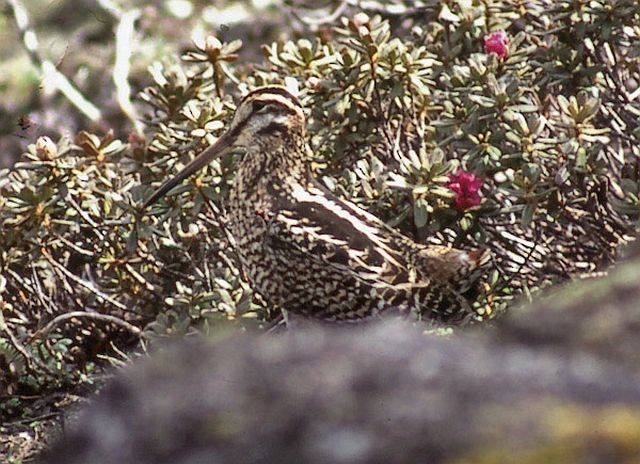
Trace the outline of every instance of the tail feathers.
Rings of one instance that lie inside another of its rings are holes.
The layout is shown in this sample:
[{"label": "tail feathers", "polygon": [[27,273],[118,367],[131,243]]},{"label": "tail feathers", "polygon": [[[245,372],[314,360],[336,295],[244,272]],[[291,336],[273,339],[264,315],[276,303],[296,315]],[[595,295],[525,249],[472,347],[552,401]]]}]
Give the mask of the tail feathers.
[{"label": "tail feathers", "polygon": [[[425,248],[420,256],[426,259],[422,262],[427,274],[436,275],[438,280],[443,281],[447,281],[456,286],[457,281],[467,278],[471,274],[487,265],[491,260],[491,254],[489,250],[485,248],[481,248],[472,250],[464,250],[442,246],[433,245]],[[416,264],[420,268],[420,260]]]},{"label": "tail feathers", "polygon": [[421,314],[449,323],[461,323],[472,315],[470,304],[474,299],[474,295],[479,289],[478,281],[485,272],[488,264],[491,260],[491,252],[487,249],[463,250],[443,247],[431,246],[427,251],[429,255],[427,271],[434,277],[427,288],[421,307]]},{"label": "tail feathers", "polygon": [[457,250],[459,254],[457,258],[459,264],[453,277],[452,283],[454,283],[460,293],[466,292],[470,287],[474,285],[483,273],[486,267],[491,262],[491,254],[489,250],[484,248],[469,251],[463,250]]},{"label": "tail feathers", "polygon": [[469,260],[474,268],[483,267],[491,261],[491,253],[489,249],[485,248],[480,248],[470,251],[465,251],[462,253],[466,253]]}]

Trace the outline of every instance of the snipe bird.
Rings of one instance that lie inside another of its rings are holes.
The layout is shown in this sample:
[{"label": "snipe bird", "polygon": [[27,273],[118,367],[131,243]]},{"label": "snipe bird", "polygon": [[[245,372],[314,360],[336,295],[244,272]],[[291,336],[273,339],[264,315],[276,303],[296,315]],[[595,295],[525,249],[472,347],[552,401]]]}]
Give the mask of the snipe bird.
[{"label": "snipe bird", "polygon": [[393,309],[447,322],[459,322],[469,313],[469,305],[464,295],[478,278],[480,266],[487,261],[488,253],[483,250],[465,251],[447,247],[419,244],[393,229],[376,217],[350,202],[337,197],[312,177],[309,165],[310,148],[307,142],[305,116],[300,101],[282,86],[266,86],[253,91],[242,99],[227,131],[176,175],[158,188],[145,203],[144,208],[152,204],[183,180],[234,147],[246,147],[246,152],[238,167],[229,201],[230,229],[237,243],[237,253],[249,283],[269,304],[295,315],[328,321],[357,321]]}]

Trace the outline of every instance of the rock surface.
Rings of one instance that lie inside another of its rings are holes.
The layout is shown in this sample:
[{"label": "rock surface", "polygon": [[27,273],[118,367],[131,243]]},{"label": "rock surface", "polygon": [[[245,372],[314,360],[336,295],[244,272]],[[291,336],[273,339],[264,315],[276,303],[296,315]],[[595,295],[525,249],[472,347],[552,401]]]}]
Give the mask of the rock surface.
[{"label": "rock surface", "polygon": [[415,327],[387,322],[354,329],[309,329],[277,336],[235,335],[217,341],[185,343],[131,366],[104,390],[47,458],[46,463],[144,464],[149,463],[412,463],[416,462],[499,463],[517,462],[590,463],[634,462],[640,455],[640,382],[638,328],[638,265],[632,261],[612,273],[607,279],[573,284],[527,308],[513,312],[490,329],[473,329],[448,338],[423,334]]}]

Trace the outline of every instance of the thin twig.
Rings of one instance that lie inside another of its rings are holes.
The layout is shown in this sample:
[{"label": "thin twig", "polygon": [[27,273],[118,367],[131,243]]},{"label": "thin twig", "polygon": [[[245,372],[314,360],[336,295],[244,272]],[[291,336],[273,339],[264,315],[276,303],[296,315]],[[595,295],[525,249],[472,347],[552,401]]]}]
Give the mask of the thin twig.
[{"label": "thin twig", "polygon": [[384,2],[360,0],[348,0],[349,4],[356,6],[364,11],[367,11],[383,15],[392,16],[408,16],[418,14],[428,10],[434,7],[422,6],[413,6],[413,7],[400,4],[396,4],[385,1]]},{"label": "thin twig", "polygon": [[423,13],[434,8],[426,6],[416,6],[412,7],[400,4],[396,4],[388,2],[356,0],[343,0],[333,12],[327,16],[319,19],[312,18],[307,16],[303,17],[299,12],[300,8],[289,7],[290,14],[296,19],[309,26],[315,27],[335,22],[339,17],[345,13],[347,7],[350,6],[358,10],[386,16],[402,17],[403,16],[410,16]]},{"label": "thin twig", "polygon": [[[36,364],[40,369],[48,374],[52,374],[52,371],[38,359],[30,354],[26,348],[9,328],[4,319],[1,311],[0,313],[0,332],[4,332],[7,336],[10,342],[18,353],[23,357],[28,368],[32,371],[33,367],[32,364]],[[8,362],[12,362],[11,358]]]},{"label": "thin twig", "polygon": [[115,4],[112,0],[97,0],[97,4],[114,18],[120,20],[123,14],[121,8]]},{"label": "thin twig", "polygon": [[50,296],[45,296],[44,292],[42,289],[39,277],[38,277],[36,268],[34,263],[32,260],[31,264],[32,276],[32,280],[36,288],[35,293],[43,308],[47,308],[52,314],[55,308],[51,301]]},{"label": "thin twig", "polygon": [[131,87],[128,80],[130,69],[130,60],[132,53],[132,48],[135,22],[140,16],[140,10],[135,9],[122,14],[118,25],[115,32],[116,40],[116,49],[115,62],[113,72],[113,79],[116,90],[116,95],[118,103],[122,111],[132,123],[136,133],[142,134],[143,129],[136,111],[131,101]]},{"label": "thin twig", "polygon": [[43,249],[42,253],[49,263],[63,274],[69,279],[79,285],[88,290],[103,300],[111,304],[122,311],[128,311],[128,308],[123,304],[96,288],[92,283],[84,280],[67,270],[65,266],[54,260],[47,250]]},{"label": "thin twig", "polygon": [[77,253],[89,257],[94,258],[96,254],[94,250],[88,250],[83,248],[76,244],[75,244],[63,236],[59,234],[55,234],[55,239],[59,240],[69,248],[73,250]]},{"label": "thin twig", "polygon": [[227,215],[225,211],[221,211],[219,207],[215,203],[210,201],[208,197],[204,193],[202,188],[198,187],[198,190],[202,197],[207,208],[213,213],[213,217],[215,217],[219,228],[220,228],[227,238],[227,240],[231,246],[233,250],[237,252],[236,247],[237,249],[235,237],[232,234],[227,227],[228,223],[226,219]]},{"label": "thin twig", "polygon": [[57,316],[48,323],[42,328],[35,332],[30,339],[30,342],[47,334],[61,323],[67,320],[75,318],[84,318],[106,322],[115,324],[142,338],[146,337],[142,330],[134,325],[115,316],[95,312],[81,311],[74,311],[62,314]]},{"label": "thin twig", "polygon": [[92,121],[97,123],[103,120],[102,114],[98,108],[86,98],[82,94],[63,74],[59,72],[54,64],[49,60],[43,57],[39,50],[39,46],[37,36],[34,30],[30,26],[27,11],[19,0],[7,0],[10,9],[13,14],[17,26],[21,36],[22,42],[33,64],[41,70],[44,80],[49,82],[61,93],[84,115]]},{"label": "thin twig", "polygon": [[91,228],[100,241],[105,241],[105,236],[99,229],[98,225],[80,205],[76,202],[70,192],[66,198],[66,199],[80,216]]},{"label": "thin twig", "polygon": [[15,420],[7,423],[5,424],[9,426],[14,426],[22,424],[27,424],[33,422],[46,420],[47,419],[56,418],[62,415],[62,412],[58,411],[56,412],[52,412],[33,417],[29,417],[22,419]]},{"label": "thin twig", "polygon": [[304,17],[298,13],[297,8],[290,8],[290,12],[296,19],[309,26],[318,26],[333,23],[339,17],[343,14],[349,4],[349,0],[343,0],[339,6],[334,10],[334,12],[322,18],[317,19],[309,17],[308,16]]}]

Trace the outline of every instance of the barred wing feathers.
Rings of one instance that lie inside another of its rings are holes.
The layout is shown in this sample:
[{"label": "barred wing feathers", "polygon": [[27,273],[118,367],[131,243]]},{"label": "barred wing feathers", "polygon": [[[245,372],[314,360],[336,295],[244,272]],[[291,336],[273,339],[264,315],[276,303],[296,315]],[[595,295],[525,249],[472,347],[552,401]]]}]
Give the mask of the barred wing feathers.
[{"label": "barred wing feathers", "polygon": [[[438,315],[445,320],[451,314],[468,309],[467,301],[454,289],[448,275],[443,275],[443,269],[453,268],[445,262],[463,252],[443,247],[436,249],[417,244],[387,226],[381,221],[356,206],[344,201],[321,189],[295,186],[290,196],[281,197],[272,217],[268,219],[268,237],[264,246],[270,247],[273,255],[280,256],[286,266],[297,274],[293,285],[323,285],[325,294],[335,294],[337,298],[328,305],[326,301],[320,303],[332,309],[318,308],[318,301],[291,302],[300,306],[303,302],[316,317],[320,311],[324,319],[355,319],[372,315],[379,311],[393,307],[404,311],[413,309]],[[292,294],[304,294],[293,289]],[[352,305],[356,299],[362,304]]]}]

